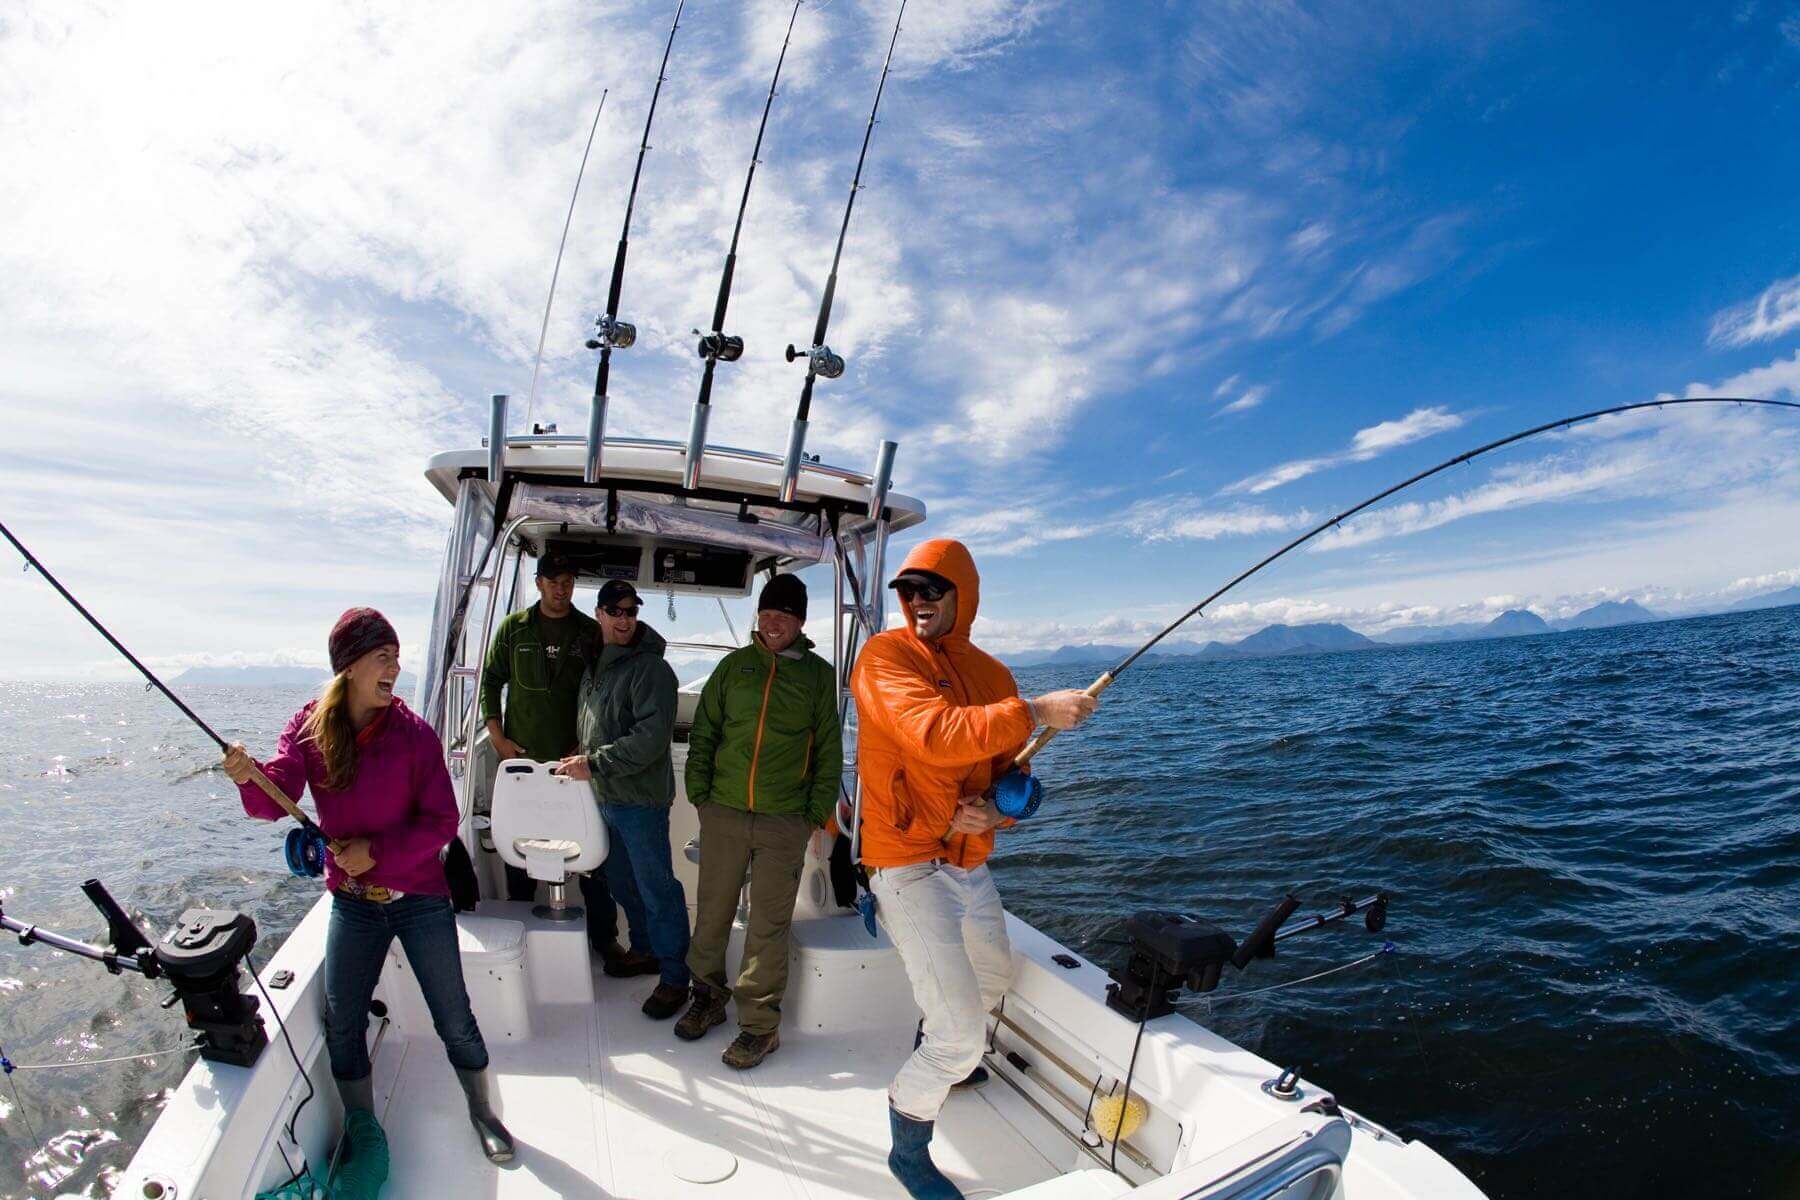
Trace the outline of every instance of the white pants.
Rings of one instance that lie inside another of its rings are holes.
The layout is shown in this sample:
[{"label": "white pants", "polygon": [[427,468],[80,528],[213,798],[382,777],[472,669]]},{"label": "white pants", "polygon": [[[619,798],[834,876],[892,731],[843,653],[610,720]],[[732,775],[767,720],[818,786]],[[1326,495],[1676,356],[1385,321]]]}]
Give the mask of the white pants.
[{"label": "white pants", "polygon": [[936,862],[874,871],[871,881],[879,921],[899,951],[923,1017],[923,1040],[889,1085],[888,1100],[903,1115],[922,1121],[934,1121],[952,1086],[967,1076],[980,1062],[987,1034],[987,1016],[1011,985],[1013,966],[1001,902],[986,864],[969,871]]}]

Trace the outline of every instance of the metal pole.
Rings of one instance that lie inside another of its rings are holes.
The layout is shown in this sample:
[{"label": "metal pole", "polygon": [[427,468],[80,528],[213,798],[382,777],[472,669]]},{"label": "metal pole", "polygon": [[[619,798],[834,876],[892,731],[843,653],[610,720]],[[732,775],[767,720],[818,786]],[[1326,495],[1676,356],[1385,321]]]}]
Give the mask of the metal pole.
[{"label": "metal pole", "polygon": [[505,440],[508,397],[504,394],[496,394],[491,397],[490,431],[488,442],[488,463],[487,468],[488,480],[498,493],[505,464]]}]

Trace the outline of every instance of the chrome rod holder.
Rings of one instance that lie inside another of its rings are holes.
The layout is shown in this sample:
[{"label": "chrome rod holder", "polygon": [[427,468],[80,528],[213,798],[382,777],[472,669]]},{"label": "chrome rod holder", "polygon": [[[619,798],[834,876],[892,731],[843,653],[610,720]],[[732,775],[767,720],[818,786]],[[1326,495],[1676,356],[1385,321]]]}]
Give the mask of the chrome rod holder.
[{"label": "chrome rod holder", "polygon": [[871,482],[870,518],[875,522],[872,556],[867,586],[871,594],[868,599],[875,625],[871,637],[885,628],[886,590],[884,576],[888,523],[883,513],[891,485],[894,462],[898,447],[895,441],[883,440],[880,444]]},{"label": "chrome rod holder", "polygon": [[795,500],[799,475],[803,461],[805,444],[809,422],[796,417],[792,425],[783,464],[779,498],[784,503],[791,503]]},{"label": "chrome rod holder", "polygon": [[505,442],[508,396],[504,394],[494,394],[491,399],[490,430],[488,440],[488,459],[487,470],[489,483],[498,491],[505,465]]},{"label": "chrome rod holder", "polygon": [[695,403],[686,448],[686,460],[684,470],[684,488],[691,491],[697,489],[700,485],[705,442],[710,414],[710,404]]},{"label": "chrome rod holder", "polygon": [[591,484],[597,482],[600,477],[607,404],[607,397],[598,394],[594,397],[590,410],[586,438],[586,449],[584,463],[584,481]]}]

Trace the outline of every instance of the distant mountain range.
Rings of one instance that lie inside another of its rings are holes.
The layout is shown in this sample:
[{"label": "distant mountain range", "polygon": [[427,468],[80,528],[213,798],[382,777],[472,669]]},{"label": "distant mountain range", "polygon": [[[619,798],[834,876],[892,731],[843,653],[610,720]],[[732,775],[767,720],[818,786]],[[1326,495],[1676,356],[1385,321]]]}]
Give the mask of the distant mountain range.
[{"label": "distant mountain range", "polygon": [[[1269,626],[1236,642],[1162,643],[1145,657],[1193,657],[1220,659],[1307,654],[1589,630],[1669,619],[1635,601],[1605,601],[1567,618],[1549,621],[1525,609],[1509,610],[1487,622],[1408,626],[1366,636],[1338,623]],[[1012,667],[1117,663],[1137,647],[1084,642],[1079,645],[1065,645],[1053,651],[1022,651],[1005,657]],[[1719,611],[1746,611],[1800,604],[1800,585],[1746,599]]]},{"label": "distant mountain range", "polygon": [[[269,688],[317,688],[330,677],[325,668],[248,666],[244,667],[196,667],[187,669],[173,679],[173,683],[194,685]],[[409,695],[416,684],[416,677],[404,670],[397,679],[396,691]]]}]

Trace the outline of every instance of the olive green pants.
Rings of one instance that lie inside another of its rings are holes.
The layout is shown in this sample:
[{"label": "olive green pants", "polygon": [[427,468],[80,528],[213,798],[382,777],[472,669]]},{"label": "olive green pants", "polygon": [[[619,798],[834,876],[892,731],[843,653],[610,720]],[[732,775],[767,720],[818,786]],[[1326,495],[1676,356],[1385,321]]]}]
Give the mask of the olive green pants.
[{"label": "olive green pants", "polygon": [[[696,922],[687,960],[695,985],[733,993],[740,1028],[762,1036],[779,1028],[781,1002],[788,980],[790,927],[811,826],[802,815],[753,813],[714,804],[699,805],[701,836]],[[747,870],[750,882],[750,908],[740,968],[734,988],[727,983],[726,953]]]}]

